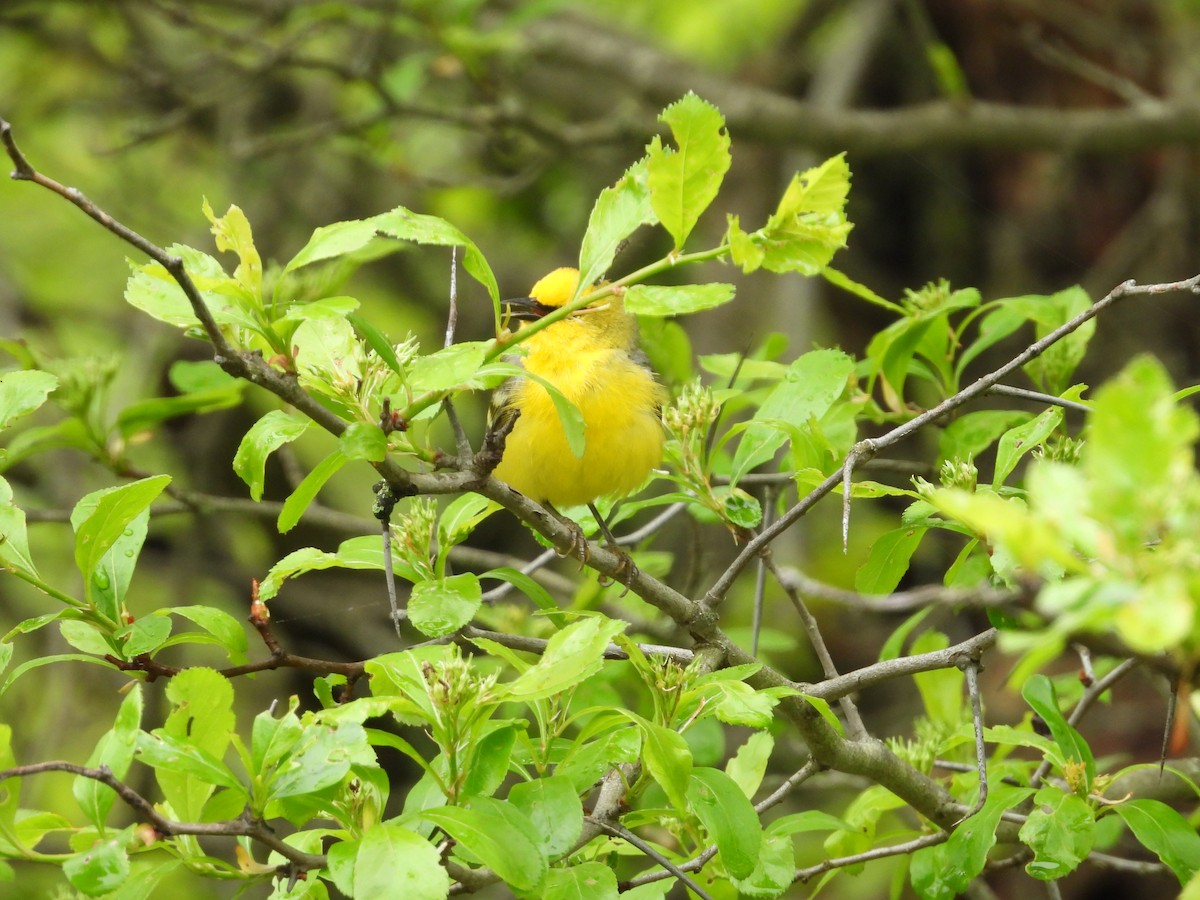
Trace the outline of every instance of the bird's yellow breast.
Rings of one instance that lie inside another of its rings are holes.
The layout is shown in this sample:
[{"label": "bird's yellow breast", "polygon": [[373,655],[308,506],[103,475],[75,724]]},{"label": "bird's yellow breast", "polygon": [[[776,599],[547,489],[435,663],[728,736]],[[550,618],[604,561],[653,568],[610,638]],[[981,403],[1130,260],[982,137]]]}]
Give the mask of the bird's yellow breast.
[{"label": "bird's yellow breast", "polygon": [[[601,320],[607,313],[563,320],[541,331],[526,342],[529,352],[523,363],[525,369],[552,384],[580,410],[585,425],[585,448],[581,458],[572,453],[557,411],[546,389],[532,380],[522,379],[512,385],[506,402],[519,408],[521,414],[508,438],[496,476],[533,500],[565,507],[590,502],[601,496],[626,494],[638,487],[662,458],[663,435],[659,412],[665,394],[650,370],[631,355],[634,329],[623,310],[615,309],[612,315],[624,317],[611,327]],[[610,338],[620,335],[619,346],[612,346]]]}]

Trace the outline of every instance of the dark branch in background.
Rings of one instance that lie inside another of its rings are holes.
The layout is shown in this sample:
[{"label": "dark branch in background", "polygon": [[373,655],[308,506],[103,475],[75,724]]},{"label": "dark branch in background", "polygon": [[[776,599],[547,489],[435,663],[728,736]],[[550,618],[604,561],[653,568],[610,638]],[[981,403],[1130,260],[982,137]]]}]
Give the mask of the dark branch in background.
[{"label": "dark branch in background", "polygon": [[0,770],[0,781],[48,772],[65,772],[97,781],[109,787],[143,820],[164,836],[177,835],[247,837],[278,853],[289,861],[289,865],[280,867],[279,874],[290,875],[294,868],[303,871],[325,868],[326,856],[306,853],[284,842],[266,822],[252,815],[248,807],[237,819],[198,823],[180,822],[166,818],[157,811],[152,803],[115,776],[108,767],[90,768],[62,761],[49,761]]},{"label": "dark branch in background", "polygon": [[[536,23],[527,33],[527,54],[545,63],[568,67],[573,71],[617,75],[639,92],[648,109],[658,110],[691,89],[718,107],[737,138],[790,147],[809,147],[828,152],[847,151],[859,158],[874,154],[911,153],[926,149],[949,150],[971,147],[1006,150],[1054,150],[1068,152],[1125,153],[1173,145],[1188,147],[1200,142],[1200,105],[1171,102],[1143,103],[1129,107],[1083,109],[1017,106],[969,99],[941,100],[894,109],[831,109],[762,87],[733,81],[712,74],[626,34],[608,30],[595,20],[559,16]],[[653,113],[647,111],[634,125],[645,133],[655,132]]]}]

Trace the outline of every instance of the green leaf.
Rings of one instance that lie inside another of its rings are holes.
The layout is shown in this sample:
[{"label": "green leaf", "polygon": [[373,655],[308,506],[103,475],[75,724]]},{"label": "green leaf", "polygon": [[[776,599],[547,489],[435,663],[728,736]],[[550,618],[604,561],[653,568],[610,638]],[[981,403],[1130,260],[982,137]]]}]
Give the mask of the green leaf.
[{"label": "green leaf", "polygon": [[1200,837],[1193,826],[1178,812],[1160,801],[1149,799],[1135,799],[1117,805],[1115,809],[1141,844],[1154,853],[1175,873],[1181,884],[1187,884],[1200,870]]},{"label": "green leaf", "polygon": [[770,755],[774,747],[774,739],[768,731],[755,731],[739,748],[726,764],[725,771],[739,787],[745,796],[752,799],[761,784]]},{"label": "green leaf", "polygon": [[228,653],[231,661],[235,664],[243,664],[246,660],[247,642],[245,630],[242,623],[223,610],[216,607],[199,605],[171,606],[169,612],[191,621],[213,636]]},{"label": "green leaf", "polygon": [[249,298],[260,303],[262,298],[262,262],[254,243],[250,224],[243,211],[235,205],[231,205],[224,216],[216,217],[206,199],[203,204],[203,212],[211,224],[217,250],[234,252],[239,257],[239,264],[235,270],[234,277],[245,290]]},{"label": "green leaf", "polygon": [[1118,376],[1096,391],[1085,433],[1086,444],[1082,464],[1089,484],[1094,486],[1089,496],[1094,516],[1109,525],[1121,541],[1120,550],[1132,554],[1140,551],[1146,542],[1159,540],[1161,523],[1175,519],[1181,498],[1189,494],[1194,476],[1193,445],[1198,433],[1197,415],[1188,408],[1176,404],[1170,378],[1160,362],[1146,355],[1133,359]]},{"label": "green leaf", "polygon": [[168,859],[163,861],[151,863],[142,861],[132,863],[130,874],[121,884],[119,888],[106,896],[104,900],[152,900],[163,895],[160,889],[161,882],[183,864],[178,859]]},{"label": "green leaf", "polygon": [[239,381],[224,387],[186,393],[173,397],[157,398],[136,402],[122,409],[117,418],[116,425],[121,437],[127,439],[150,430],[155,426],[170,419],[188,415],[208,413],[237,406],[241,401],[243,392],[249,382]]},{"label": "green leaf", "polygon": [[200,747],[158,731],[154,733],[138,733],[136,740],[137,758],[143,763],[157,770],[189,776],[209,785],[241,789],[241,784],[234,773],[222,762]]},{"label": "green leaf", "polygon": [[[308,572],[333,568],[383,570],[383,538],[378,535],[366,535],[344,540],[333,553],[309,547],[293,551],[275,564],[260,584],[259,598],[266,602],[276,596],[285,580]],[[393,566],[396,575],[412,582],[420,581],[420,576],[402,560],[393,558]]]},{"label": "green leaf", "polygon": [[687,796],[690,806],[715,842],[725,867],[734,878],[746,878],[753,872],[757,863],[762,842],[762,828],[755,809],[734,780],[717,768],[693,767],[690,773]]},{"label": "green leaf", "polygon": [[788,431],[779,424],[809,429],[811,420],[817,420],[826,414],[845,390],[854,367],[853,359],[839,350],[823,349],[805,353],[788,366],[781,381],[772,390],[755,413],[753,420],[744,432],[734,457],[731,476],[735,481],[756,466],[770,459],[787,438]]},{"label": "green leaf", "polygon": [[50,373],[34,370],[18,370],[0,374],[0,430],[8,427],[15,421],[39,408],[58,385],[58,379]]},{"label": "green leaf", "polygon": [[642,758],[650,774],[664,790],[673,807],[682,812],[689,808],[687,793],[690,783],[690,774],[692,770],[692,756],[684,737],[677,732],[635,716],[631,713],[625,713],[639,724],[643,732]]},{"label": "green leaf", "polygon": [[[107,767],[117,779],[124,779],[133,759],[142,711],[142,686],[135,682],[119,708],[113,727],[98,742],[86,764],[90,768]],[[117,796],[113,789],[93,779],[78,776],[72,786],[73,794],[80,807],[102,836],[105,831],[106,819]]]},{"label": "green leaf", "polygon": [[624,302],[626,311],[632,314],[658,317],[690,314],[722,305],[734,299],[735,289],[733,284],[707,283],[673,286],[649,285],[633,285],[626,290]]},{"label": "green leaf", "polygon": [[650,199],[650,193],[646,183],[647,162],[643,159],[629,168],[614,186],[602,190],[592,210],[581,244],[579,266],[581,285],[591,285],[606,274],[623,242],[640,227],[657,221]]},{"label": "green leaf", "polygon": [[[154,262],[134,268],[126,286],[125,299],[130,305],[167,324],[199,332],[201,326],[189,300],[167,269],[158,263]],[[174,244],[166,248],[168,253],[181,258],[188,273],[218,324],[241,327],[254,326],[254,322],[246,318],[230,295],[239,291],[238,283],[228,276],[218,260],[196,249],[184,245]]]},{"label": "green leaf", "polygon": [[[103,570],[106,556],[123,537],[140,547],[139,531],[144,539],[144,524],[139,528],[134,521],[146,515],[149,507],[171,480],[170,476],[163,475],[147,478],[101,493],[90,514],[75,526],[75,562],[85,581],[85,595],[91,604],[94,584],[98,582],[102,590],[111,580],[109,573]],[[77,509],[86,509],[95,495],[81,501]],[[111,606],[107,612],[110,619],[116,620],[116,609]],[[122,546],[122,553],[116,554],[109,562],[117,562],[115,556],[121,556],[132,546]]]},{"label": "green leaf", "polygon": [[5,478],[0,477],[0,563],[28,575],[38,577],[29,549],[25,512],[13,503],[13,495],[11,487]]},{"label": "green leaf", "polygon": [[614,765],[633,762],[638,759],[641,748],[641,732],[637,729],[623,727],[574,749],[555,769],[555,774],[568,778],[578,793],[586,792]]},{"label": "green leaf", "polygon": [[817,275],[829,263],[837,250],[845,246],[853,226],[845,219],[844,208],[849,189],[850,171],[842,153],[794,177],[775,212],[764,227],[749,237],[762,249],[761,266],[776,273],[796,271],[806,275]]},{"label": "green leaf", "polygon": [[375,423],[355,422],[349,425],[338,438],[339,450],[350,460],[365,460],[373,462],[383,461],[387,453],[387,439],[380,427]]},{"label": "green leaf", "polygon": [[462,263],[464,268],[472,277],[486,288],[493,303],[499,304],[500,296],[496,279],[484,256],[472,241],[456,227],[438,217],[414,213],[402,207],[396,208],[373,218],[376,226],[381,233],[394,238],[424,245],[455,246],[463,248]]},{"label": "green leaf", "polygon": [[660,221],[673,238],[676,251],[681,248],[701,215],[716,197],[724,176],[731,164],[730,141],[723,117],[717,108],[690,92],[661,113],[660,120],[669,126],[678,149],[667,148],[656,135],[648,148],[647,178],[651,204]]},{"label": "green leaf", "polygon": [[62,863],[63,873],[74,888],[89,896],[98,896],[117,889],[123,884],[130,871],[129,859],[122,840],[115,838],[99,842],[86,850],[69,857]]},{"label": "green leaf", "polygon": [[365,731],[359,723],[344,722],[335,727],[319,724],[306,724],[281,758],[267,782],[265,797],[267,801],[313,793],[343,781],[353,764],[374,765],[374,754],[369,745]]},{"label": "green leaf", "polygon": [[1045,410],[1033,420],[1009,429],[1001,437],[998,444],[993,487],[998,488],[1003,484],[1023,456],[1043,444],[1048,437],[1063,423],[1063,411],[1061,407],[1053,406]]},{"label": "green leaf", "polygon": [[490,342],[459,342],[428,355],[417,357],[413,362],[408,378],[411,389],[415,392],[450,390],[470,383],[482,365],[491,346]]},{"label": "green leaf", "polygon": [[458,795],[459,800],[474,796],[493,796],[508,774],[518,730],[517,725],[511,722],[494,722],[487,725],[491,729],[473,741],[464,770],[466,774]]},{"label": "green leaf", "polygon": [[[963,672],[956,668],[951,667],[915,673],[913,677],[921,697],[927,718],[934,724],[948,730],[957,727],[963,718]],[[913,642],[910,653],[917,655],[946,649],[950,642],[946,635],[934,630],[922,632]]]},{"label": "green leaf", "polygon": [[987,861],[987,854],[996,841],[995,831],[1003,813],[1034,793],[1032,788],[1020,788],[1003,784],[990,784],[988,798],[980,811],[960,824],[945,843],[920,849],[912,855],[910,864],[912,885],[922,898],[944,898],[950,900],[966,889],[967,885],[979,875]]},{"label": "green leaf", "polygon": [[627,624],[623,621],[590,616],[573,623],[552,636],[537,663],[504,687],[507,698],[527,702],[559,694],[597,673],[601,667],[604,653],[615,636],[623,631]]},{"label": "green leaf", "polygon": [[1059,708],[1056,693],[1052,682],[1045,675],[1037,674],[1030,677],[1022,687],[1022,696],[1046,724],[1066,760],[1083,766],[1086,777],[1086,783],[1071,786],[1085,794],[1090,791],[1096,776],[1096,766],[1090,747],[1076,729],[1068,723]]},{"label": "green leaf", "polygon": [[1015,410],[982,410],[962,415],[945,428],[939,439],[938,461],[950,459],[973,460],[987,449],[1005,432],[1020,424],[1027,422],[1032,418],[1029,413]]},{"label": "green leaf", "polygon": [[420,581],[414,585],[407,607],[409,621],[422,633],[433,638],[441,637],[455,632],[469,623],[478,611],[482,603],[482,592],[477,576],[471,572],[427,581]]},{"label": "green leaf", "polygon": [[415,832],[395,824],[376,823],[364,831],[357,845],[353,863],[353,884],[349,895],[363,898],[392,896],[415,900],[443,900],[448,896],[451,884],[450,878],[443,865],[438,850],[427,840]]},{"label": "green leaf", "polygon": [[116,635],[122,639],[122,654],[127,660],[143,654],[150,654],[157,650],[170,636],[171,628],[170,620],[164,616],[151,614],[137,619],[123,628]]},{"label": "green leaf", "polygon": [[[199,751],[198,762],[180,761],[184,771],[174,771],[172,762],[158,768],[156,775],[165,799],[182,820],[196,820],[202,815],[205,804],[217,786],[232,778],[232,774],[221,761],[230,743],[236,722],[233,711],[234,691],[229,680],[213,669],[198,666],[188,668],[171,679],[165,689],[172,708],[158,734],[169,741]],[[202,774],[185,771],[192,764],[198,765]],[[205,769],[213,766],[218,774],[212,777]],[[235,778],[232,785],[244,793]],[[152,750],[167,750],[156,745]]]},{"label": "green leaf", "polygon": [[288,532],[297,524],[304,512],[313,501],[324,484],[348,462],[349,458],[339,450],[335,450],[310,471],[285,501],[277,521],[277,527],[281,534]]},{"label": "green leaf", "polygon": [[1074,871],[1092,850],[1096,836],[1096,823],[1094,814],[1088,803],[1079,797],[1053,786],[1048,786],[1039,790],[1034,799],[1035,806],[1019,831],[1019,838],[1034,851],[1034,859],[1026,864],[1026,873],[1040,880],[1050,881],[1062,878]]},{"label": "green leaf", "polygon": [[865,285],[851,279],[840,271],[831,267],[825,267],[821,272],[822,277],[832,284],[868,302],[897,314],[904,314],[904,309],[901,305],[888,300],[875,292]]},{"label": "green leaf", "polygon": [[544,853],[551,860],[558,859],[574,846],[581,833],[583,824],[583,808],[577,791],[571,780],[560,775],[554,775],[516,784],[509,792],[508,802],[525,813],[529,818],[539,836]]},{"label": "green leaf", "polygon": [[910,560],[928,529],[921,527],[894,529],[877,538],[871,548],[868,558],[855,574],[855,588],[859,593],[874,594],[887,594],[894,590],[908,570]]},{"label": "green leaf", "polygon": [[548,868],[539,836],[528,816],[514,806],[487,797],[476,797],[471,800],[471,808],[447,807],[423,810],[418,815],[441,828],[512,887],[519,891],[530,891],[537,887],[545,876]]},{"label": "green leaf", "polygon": [[259,419],[244,436],[236,452],[233,462],[233,470],[250,488],[251,497],[256,501],[261,501],[264,487],[266,459],[278,448],[299,438],[311,424],[311,420],[295,417],[281,410],[272,410]]},{"label": "green leaf", "polygon": [[617,900],[630,894],[620,893],[615,872],[605,862],[584,862],[565,868],[555,868],[550,870],[539,892],[540,900]]}]

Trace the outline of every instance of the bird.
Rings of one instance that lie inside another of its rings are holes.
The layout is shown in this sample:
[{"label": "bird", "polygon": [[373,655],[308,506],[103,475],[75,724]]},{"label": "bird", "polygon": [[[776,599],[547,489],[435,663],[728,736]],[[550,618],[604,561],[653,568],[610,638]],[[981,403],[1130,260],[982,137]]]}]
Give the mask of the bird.
[{"label": "bird", "polygon": [[[562,519],[556,508],[587,504],[612,550],[617,545],[593,502],[603,497],[621,498],[638,488],[662,459],[664,440],[661,412],[667,394],[639,347],[636,318],[625,311],[621,293],[614,292],[535,333],[522,343],[528,353],[519,362],[526,372],[551,384],[578,408],[583,418],[585,444],[581,457],[572,453],[560,416],[548,391],[533,378],[517,375],[498,386],[492,397],[492,429],[501,431],[511,425],[495,476],[528,498],[549,507]],[[557,268],[536,282],[526,297],[505,301],[510,316],[524,327],[570,302],[577,292],[580,275],[576,268]],[[586,559],[586,540],[579,554]]]}]

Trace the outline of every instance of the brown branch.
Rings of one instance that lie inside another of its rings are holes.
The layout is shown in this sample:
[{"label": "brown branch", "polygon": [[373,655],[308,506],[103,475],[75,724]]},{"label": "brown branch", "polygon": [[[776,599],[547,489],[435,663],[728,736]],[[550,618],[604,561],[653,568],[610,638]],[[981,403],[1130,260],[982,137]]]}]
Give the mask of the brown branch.
[{"label": "brown branch", "polygon": [[1144,103],[1135,106],[1076,109],[1019,106],[973,100],[943,100],[891,109],[828,108],[765,88],[714,75],[625,34],[604,28],[598,21],[560,17],[540,21],[528,30],[526,54],[548,66],[561,65],[588,78],[589,69],[621,78],[640,93],[647,107],[635,125],[649,134],[654,132],[653,112],[691,89],[719,108],[736,138],[789,147],[811,147],[827,152],[848,151],[856,157],[973,147],[1008,150],[1126,153],[1172,145],[1191,146],[1200,141],[1200,106],[1178,102]]},{"label": "brown branch", "polygon": [[59,771],[94,780],[109,787],[143,820],[164,836],[175,835],[249,837],[286,858],[291,865],[280,867],[281,874],[289,874],[296,869],[303,871],[324,868],[327,861],[325,856],[309,854],[299,850],[280,839],[265,821],[252,815],[248,807],[238,819],[199,823],[182,822],[169,819],[159,813],[151,802],[115,776],[108,767],[90,768],[63,761],[49,761],[0,770],[0,782],[10,778],[21,777],[48,772]]}]

